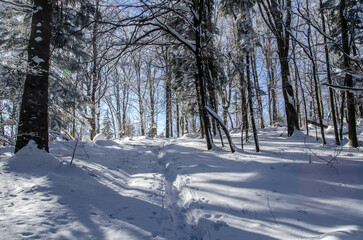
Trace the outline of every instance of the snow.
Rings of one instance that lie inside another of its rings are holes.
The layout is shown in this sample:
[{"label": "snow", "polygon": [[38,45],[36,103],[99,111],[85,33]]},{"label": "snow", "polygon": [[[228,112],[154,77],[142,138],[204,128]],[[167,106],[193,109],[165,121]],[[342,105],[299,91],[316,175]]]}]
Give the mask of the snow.
[{"label": "snow", "polygon": [[[142,137],[125,138],[118,140],[107,140],[100,135],[91,142],[78,142],[73,164],[69,165],[76,141],[54,142],[50,144],[50,154],[37,149],[33,141],[15,155],[12,147],[0,147],[0,239],[204,239],[243,239],[254,240],[273,239],[354,240],[363,239],[363,148],[335,147],[333,133],[327,135],[328,144],[324,146],[319,141],[298,131],[289,138],[283,135],[284,128],[274,127],[259,132],[261,152],[255,154],[253,142],[245,144],[245,149],[230,154],[228,147],[207,151],[204,140],[191,133],[178,139],[154,139]],[[239,143],[240,133],[236,131],[231,134],[235,143]],[[328,165],[325,160],[330,160],[335,156],[337,160]],[[216,146],[220,146],[219,139],[214,139]],[[361,133],[358,140],[363,141]]]},{"label": "snow", "polygon": [[39,42],[43,41],[43,38],[38,36],[38,37],[35,38],[36,43],[37,42]]},{"label": "snow", "polygon": [[39,56],[34,56],[32,59],[35,63],[40,64],[41,62],[45,62],[43,59],[38,57]]},{"label": "snow", "polygon": [[42,23],[36,23],[38,24],[35,26],[40,27],[42,26]]},{"label": "snow", "polygon": [[93,139],[94,143],[95,142],[99,140],[106,140],[106,136],[102,133],[100,133],[96,135]]},{"label": "snow", "polygon": [[44,9],[40,6],[39,6],[35,9],[34,13],[36,13]]}]

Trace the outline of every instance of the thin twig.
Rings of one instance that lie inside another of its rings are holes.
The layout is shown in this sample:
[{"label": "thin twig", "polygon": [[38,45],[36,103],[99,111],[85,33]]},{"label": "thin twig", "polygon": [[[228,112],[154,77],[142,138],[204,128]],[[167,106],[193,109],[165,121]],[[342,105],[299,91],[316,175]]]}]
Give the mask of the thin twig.
[{"label": "thin twig", "polygon": [[[337,158],[340,154],[342,150],[342,147],[338,148],[338,146],[335,146],[334,155],[331,159],[328,160],[318,155],[308,146],[307,139],[307,134],[304,139],[304,144],[309,151],[317,158],[325,162],[326,162],[326,164],[332,168],[334,168],[338,174],[338,169],[334,166],[334,162],[338,162]],[[310,160],[311,162],[311,157]],[[310,155],[309,156],[310,158]]]},{"label": "thin twig", "polygon": [[272,209],[269,202],[269,198],[267,195],[267,204],[269,208],[271,214],[274,220],[275,223],[277,223],[275,224],[279,226],[279,224],[278,224],[274,215],[272,211]]},{"label": "thin twig", "polygon": [[78,143],[79,140],[77,139],[73,150],[72,157],[70,164],[71,166],[74,158]]}]

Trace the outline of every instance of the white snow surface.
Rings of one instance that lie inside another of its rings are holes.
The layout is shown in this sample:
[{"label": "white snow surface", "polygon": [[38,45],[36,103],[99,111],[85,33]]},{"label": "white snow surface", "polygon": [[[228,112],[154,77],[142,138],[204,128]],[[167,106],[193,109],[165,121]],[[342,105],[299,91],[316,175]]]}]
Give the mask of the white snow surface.
[{"label": "white snow surface", "polygon": [[32,59],[35,63],[40,64],[41,62],[45,62],[44,59],[37,57],[39,56],[34,56]]},{"label": "white snow surface", "polygon": [[43,38],[39,36],[35,38],[35,41],[38,42],[43,41]]},{"label": "white snow surface", "polygon": [[[245,149],[232,154],[225,148],[217,147],[207,152],[204,140],[192,135],[186,135],[179,139],[151,139],[143,137],[124,138],[120,140],[99,139],[93,142],[78,142],[72,166],[70,162],[76,141],[50,143],[50,154],[36,148],[34,141],[13,156],[11,147],[0,147],[0,239],[137,239],[177,240],[182,239],[232,239],[261,240],[268,239],[363,240],[363,148],[335,147],[333,134],[327,134],[328,145],[324,146],[313,138],[297,131],[292,137],[281,136],[283,128],[272,127],[259,132],[261,152],[255,154],[253,141],[245,145]],[[236,145],[239,145],[240,132],[233,132],[232,136]],[[222,146],[216,137],[215,146]],[[361,133],[358,140],[363,141]]]}]

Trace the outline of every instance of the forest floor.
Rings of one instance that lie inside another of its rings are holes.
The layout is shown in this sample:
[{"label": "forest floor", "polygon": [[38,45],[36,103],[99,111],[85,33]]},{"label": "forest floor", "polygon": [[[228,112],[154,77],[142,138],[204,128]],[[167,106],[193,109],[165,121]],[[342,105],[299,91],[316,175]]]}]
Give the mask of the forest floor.
[{"label": "forest floor", "polygon": [[[324,146],[314,137],[297,132],[291,137],[287,137],[284,128],[268,128],[259,132],[261,152],[255,153],[253,140],[233,154],[216,139],[214,149],[207,152],[205,141],[193,135],[186,135],[178,139],[150,139],[143,137],[129,137],[118,140],[99,140],[91,142],[78,142],[72,165],[69,164],[77,141],[53,142],[50,146],[51,154],[38,150],[32,143],[14,155],[12,147],[0,147],[0,239],[96,239],[166,239],[170,240],[203,239],[239,239],[252,240],[275,239],[315,239],[334,240],[363,239],[363,132],[359,129],[360,148],[351,148],[346,143],[336,148],[331,129],[327,130],[328,144]],[[240,144],[240,132],[231,132],[236,146]]]}]

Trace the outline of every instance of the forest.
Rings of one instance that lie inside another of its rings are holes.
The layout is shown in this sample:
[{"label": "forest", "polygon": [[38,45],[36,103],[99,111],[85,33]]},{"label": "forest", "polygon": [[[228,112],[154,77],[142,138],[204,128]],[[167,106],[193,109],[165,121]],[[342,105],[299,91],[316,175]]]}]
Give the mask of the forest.
[{"label": "forest", "polygon": [[[258,130],[270,126],[284,126],[289,137],[297,129],[320,138],[322,143],[326,144],[324,130],[330,122],[334,128],[335,141],[338,146],[346,133],[351,146],[358,147],[356,123],[363,113],[362,96],[362,78],[363,60],[361,52],[363,40],[362,3],[357,0],[327,0],[241,1],[231,0],[209,1],[110,1],[97,0],[61,1],[14,1],[0,0],[1,66],[1,91],[0,114],[1,140],[3,144],[17,145],[16,152],[33,139],[40,148],[48,149],[48,139],[93,139],[100,132],[111,138],[121,138],[125,136],[180,137],[187,133],[197,132],[206,139],[207,149],[212,148],[213,138],[234,129],[242,129],[241,136],[242,142],[253,138],[258,152]],[[309,123],[315,125],[315,132],[309,132]],[[349,125],[348,132],[342,131],[345,122]]]},{"label": "forest", "polygon": [[0,239],[133,240],[276,240],[362,240],[363,233],[363,2],[359,0],[0,0]]}]

